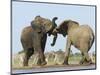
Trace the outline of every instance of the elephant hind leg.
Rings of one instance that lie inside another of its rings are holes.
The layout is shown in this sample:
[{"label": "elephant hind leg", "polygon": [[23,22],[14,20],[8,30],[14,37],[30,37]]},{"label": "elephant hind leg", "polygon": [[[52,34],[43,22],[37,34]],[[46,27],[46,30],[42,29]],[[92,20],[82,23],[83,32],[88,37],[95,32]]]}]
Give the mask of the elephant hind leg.
[{"label": "elephant hind leg", "polygon": [[25,54],[23,64],[24,66],[28,66],[28,62],[30,57],[32,56],[34,52],[33,48],[28,48],[30,49],[25,50]]},{"label": "elephant hind leg", "polygon": [[88,55],[87,52],[82,52],[82,58],[80,62],[80,64],[84,64],[88,62],[90,60]]},{"label": "elephant hind leg", "polygon": [[91,64],[92,62],[90,58],[88,53],[89,49],[90,49],[88,44],[86,43],[84,43],[84,45],[83,43],[81,47],[80,45],[80,49],[82,53],[82,61],[81,59],[80,64],[88,63]]},{"label": "elephant hind leg", "polygon": [[86,63],[91,64],[92,62],[89,56],[88,51],[88,46],[84,47],[83,48],[85,49],[81,49],[82,55],[82,61],[81,59],[80,64],[86,64],[84,63],[88,64]]},{"label": "elephant hind leg", "polygon": [[82,57],[82,61],[81,59],[80,64],[92,64],[92,61],[89,56],[87,52],[83,52],[82,55],[83,53]]}]

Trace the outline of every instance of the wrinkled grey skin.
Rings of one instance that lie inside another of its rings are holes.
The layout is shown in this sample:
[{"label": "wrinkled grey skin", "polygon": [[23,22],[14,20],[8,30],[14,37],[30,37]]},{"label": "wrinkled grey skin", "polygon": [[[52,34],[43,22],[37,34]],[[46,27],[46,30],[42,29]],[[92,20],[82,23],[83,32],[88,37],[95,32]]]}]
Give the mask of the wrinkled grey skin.
[{"label": "wrinkled grey skin", "polygon": [[[82,61],[81,59],[80,64],[85,64],[83,63],[91,64],[92,62],[88,54],[88,52],[90,49],[94,41],[94,34],[92,29],[87,25],[81,25],[80,27],[79,23],[71,20],[66,20],[62,22],[59,26],[54,29],[53,34],[56,35],[57,35],[57,33],[61,34],[65,37],[67,34],[67,40],[65,54],[64,63],[62,64],[68,64],[68,60],[70,52],[71,45],[72,45],[81,51],[82,55]],[[55,41],[57,40],[53,41],[53,42],[57,42]]]},{"label": "wrinkled grey skin", "polygon": [[37,62],[41,65],[45,65],[46,63],[44,54],[45,46],[47,38],[47,34],[50,36],[51,35],[53,30],[57,25],[56,26],[55,22],[57,19],[57,17],[54,17],[51,22],[49,19],[42,18],[41,16],[36,16],[34,20],[31,22],[31,26],[28,26],[23,29],[21,35],[21,43],[23,47],[25,55],[24,57],[23,66],[28,66],[28,62],[30,57],[35,53],[38,53],[39,55],[39,62]]}]

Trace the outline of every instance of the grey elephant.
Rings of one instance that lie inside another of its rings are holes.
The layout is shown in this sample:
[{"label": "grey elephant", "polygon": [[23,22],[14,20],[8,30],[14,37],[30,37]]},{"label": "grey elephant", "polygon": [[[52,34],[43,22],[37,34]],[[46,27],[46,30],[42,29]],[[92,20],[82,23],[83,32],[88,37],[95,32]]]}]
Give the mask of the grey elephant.
[{"label": "grey elephant", "polygon": [[53,29],[57,26],[55,22],[57,19],[57,17],[54,17],[52,20],[52,21],[48,19],[44,18],[40,16],[36,16],[34,20],[31,22],[31,26],[28,26],[23,29],[21,35],[21,43],[23,47],[24,51],[24,55],[25,53],[23,60],[24,58],[23,62],[23,66],[28,66],[28,62],[30,57],[36,52],[39,54],[39,62],[38,60],[39,65],[45,65],[46,63],[44,54],[45,46],[47,38],[47,34],[50,36],[52,33]]},{"label": "grey elephant", "polygon": [[[85,63],[89,64],[92,63],[92,62],[88,54],[88,52],[90,49],[94,41],[94,35],[93,30],[88,26],[90,25],[79,25],[79,23],[75,21],[70,20],[66,20],[62,22],[59,26],[55,28],[52,34],[56,36],[58,32],[60,34],[61,34],[65,37],[67,34],[67,38],[66,47],[65,54],[64,63],[62,64],[68,64],[68,60],[70,52],[71,45],[72,45],[81,51],[82,57],[82,61],[81,59],[80,64],[84,64]],[[57,40],[53,41],[55,44],[56,41]]]}]

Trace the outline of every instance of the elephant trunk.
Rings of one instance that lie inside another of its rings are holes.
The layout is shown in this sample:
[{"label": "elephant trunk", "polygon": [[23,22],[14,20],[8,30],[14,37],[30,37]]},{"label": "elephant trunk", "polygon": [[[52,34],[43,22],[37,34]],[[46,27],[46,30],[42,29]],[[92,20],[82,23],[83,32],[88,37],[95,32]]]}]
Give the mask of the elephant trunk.
[{"label": "elephant trunk", "polygon": [[53,43],[52,41],[51,46],[54,46],[56,42],[57,37],[57,33],[55,36],[54,34]]},{"label": "elephant trunk", "polygon": [[52,27],[48,32],[49,37],[51,35],[53,30],[57,27],[57,24],[54,22],[59,18],[55,17],[52,19]]},{"label": "elephant trunk", "polygon": [[57,24],[54,22],[59,18],[55,17],[52,19],[52,23],[53,27],[57,27]]},{"label": "elephant trunk", "polygon": [[57,26],[58,25],[54,22],[59,18],[55,17],[52,19],[52,27],[50,31],[49,36],[52,34],[53,36],[54,34],[53,42],[52,41],[51,46],[54,46],[56,42],[57,36],[57,34],[55,34],[52,33],[53,31]]}]

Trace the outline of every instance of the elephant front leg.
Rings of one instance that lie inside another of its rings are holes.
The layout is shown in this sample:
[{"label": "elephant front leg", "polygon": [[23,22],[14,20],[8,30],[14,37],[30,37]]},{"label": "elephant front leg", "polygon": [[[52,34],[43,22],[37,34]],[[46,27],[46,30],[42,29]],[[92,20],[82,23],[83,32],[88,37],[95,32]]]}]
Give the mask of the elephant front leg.
[{"label": "elephant front leg", "polygon": [[71,42],[68,36],[67,41],[66,48],[64,61],[63,63],[64,65],[68,65],[68,60],[70,52]]},{"label": "elephant front leg", "polygon": [[47,34],[44,34],[42,38],[41,45],[43,52],[44,54],[46,42],[47,38]]},{"label": "elephant front leg", "polygon": [[45,57],[44,54],[40,49],[38,53],[39,53],[39,65],[46,65],[48,63],[45,61]]},{"label": "elephant front leg", "polygon": [[47,34],[44,34],[41,41],[41,46],[42,50],[40,52],[42,56],[41,60],[42,58],[43,60],[42,61],[44,62],[41,62],[41,65],[44,65],[48,63],[45,61],[45,57],[44,54],[46,42],[47,38]]},{"label": "elephant front leg", "polygon": [[[38,65],[45,65],[46,64],[46,61],[45,61],[45,56],[44,56],[44,45],[42,45],[43,43],[40,42],[42,41],[41,35],[40,37],[38,33],[36,35],[34,35],[33,42],[35,44],[33,45],[34,46],[34,50],[37,51],[37,52],[39,56],[37,57],[40,58],[38,59]],[[35,33],[34,33],[35,34]]]}]

